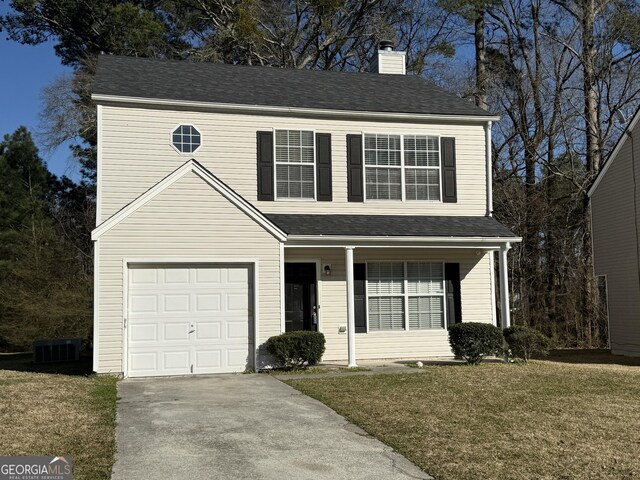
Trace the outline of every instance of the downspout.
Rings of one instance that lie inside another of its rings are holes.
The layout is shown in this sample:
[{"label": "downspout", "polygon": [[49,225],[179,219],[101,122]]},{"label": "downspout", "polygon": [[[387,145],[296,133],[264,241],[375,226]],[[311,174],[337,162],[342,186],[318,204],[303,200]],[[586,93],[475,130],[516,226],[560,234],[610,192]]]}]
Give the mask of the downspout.
[{"label": "downspout", "polygon": [[493,209],[492,175],[492,122],[489,120],[485,126],[485,135],[486,157],[486,182],[487,204],[486,217],[492,217]]},{"label": "downspout", "polygon": [[[487,204],[486,217],[492,217],[493,209],[492,178],[492,122],[488,121],[485,127],[486,164],[486,186]],[[492,324],[497,326],[497,313],[496,304],[497,300],[496,296],[495,279],[495,264],[494,251],[489,251],[490,274],[491,308]]]}]

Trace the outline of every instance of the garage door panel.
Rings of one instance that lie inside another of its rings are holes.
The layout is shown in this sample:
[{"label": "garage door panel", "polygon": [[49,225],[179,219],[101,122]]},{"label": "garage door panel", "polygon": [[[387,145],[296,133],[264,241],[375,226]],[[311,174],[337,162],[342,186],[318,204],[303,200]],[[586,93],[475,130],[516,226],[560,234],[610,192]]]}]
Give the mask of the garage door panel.
[{"label": "garage door panel", "polygon": [[248,270],[244,268],[232,268],[226,269],[227,279],[227,284],[233,284],[248,285]]},{"label": "garage door panel", "polygon": [[195,302],[196,300],[195,309],[196,312],[221,312],[221,294],[195,294]]},{"label": "garage door panel", "polygon": [[175,284],[188,285],[190,282],[190,270],[187,268],[171,268],[163,270],[164,276],[164,284],[169,285],[177,285]]},{"label": "garage door panel", "polygon": [[221,282],[221,272],[220,268],[198,268],[196,271],[195,285],[208,284],[219,285]]},{"label": "garage door panel", "polygon": [[189,321],[183,321],[181,322],[167,322],[163,323],[163,336],[162,341],[170,343],[175,342],[189,342],[190,329],[190,325]]},{"label": "garage door panel", "polygon": [[248,294],[245,292],[241,293],[233,293],[227,294],[226,299],[226,306],[228,311],[235,312],[241,312],[246,314],[248,313],[249,301]]},{"label": "garage door panel", "polygon": [[177,351],[168,351],[162,352],[163,370],[168,371],[178,371],[186,373],[190,371],[190,350],[179,350]]},{"label": "garage door panel", "polygon": [[197,373],[243,372],[249,360],[249,326],[252,319],[250,275],[248,267],[232,266],[197,266],[170,268],[165,265],[147,265],[131,269],[129,289],[129,376],[179,375]]},{"label": "garage door panel", "polygon": [[246,350],[242,349],[229,349],[226,351],[227,357],[227,365],[230,369],[234,368],[239,368],[244,367],[247,363],[248,359],[248,355]]},{"label": "garage door panel", "polygon": [[139,352],[131,353],[130,358],[130,373],[147,372],[155,372],[159,370],[158,357],[158,352],[154,351],[150,351],[146,352],[143,351]]},{"label": "garage door panel", "polygon": [[131,324],[129,331],[129,340],[131,344],[134,344],[148,342],[156,342],[159,340],[158,335],[158,329],[156,323],[146,323],[142,324]]},{"label": "garage door panel", "polygon": [[204,321],[200,322],[195,322],[195,329],[196,341],[201,340],[205,341],[212,340],[221,340],[221,323],[216,321]]},{"label": "garage door panel", "polygon": [[158,299],[157,295],[153,294],[135,294],[130,296],[130,309],[131,313],[158,313]]},{"label": "garage door panel", "polygon": [[226,321],[226,328],[227,329],[226,338],[228,340],[233,340],[235,344],[239,343],[238,340],[248,340],[248,327],[244,321]]},{"label": "garage door panel", "polygon": [[177,312],[188,313],[190,310],[190,294],[163,294],[163,312]]},{"label": "garage door panel", "polygon": [[158,271],[154,269],[132,269],[130,272],[130,281],[131,285],[157,285],[158,281]]},{"label": "garage door panel", "polygon": [[207,349],[205,350],[197,350],[196,355],[194,369],[194,373],[203,373],[203,370],[206,369],[219,370],[224,366],[221,364],[222,354],[221,349]]}]

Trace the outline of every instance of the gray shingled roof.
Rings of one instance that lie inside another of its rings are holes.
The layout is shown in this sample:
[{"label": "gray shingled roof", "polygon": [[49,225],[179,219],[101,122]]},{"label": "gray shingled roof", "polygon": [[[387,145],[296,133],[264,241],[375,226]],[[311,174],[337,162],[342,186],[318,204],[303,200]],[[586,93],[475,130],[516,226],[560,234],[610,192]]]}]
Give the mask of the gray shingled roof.
[{"label": "gray shingled roof", "polygon": [[387,237],[410,236],[441,237],[472,237],[511,238],[516,237],[510,230],[491,217],[445,216],[409,216],[387,215],[355,215],[265,214],[269,219],[289,235],[334,236],[376,236]]},{"label": "gray shingled roof", "polygon": [[99,58],[96,78],[93,88],[94,94],[173,100],[195,101],[232,104],[291,107],[353,111],[396,113],[488,116],[489,113],[417,76],[411,75],[383,75],[368,73],[335,72],[232,65],[148,59],[104,55]]}]

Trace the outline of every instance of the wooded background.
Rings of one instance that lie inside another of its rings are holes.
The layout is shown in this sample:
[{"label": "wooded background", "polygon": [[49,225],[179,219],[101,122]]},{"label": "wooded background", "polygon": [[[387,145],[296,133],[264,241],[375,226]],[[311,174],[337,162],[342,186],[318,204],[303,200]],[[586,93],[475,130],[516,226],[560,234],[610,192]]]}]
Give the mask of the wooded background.
[{"label": "wooded background", "polygon": [[54,81],[43,93],[42,123],[36,135],[41,144],[50,149],[71,139],[73,155],[81,167],[82,179],[79,183],[50,174],[40,158],[30,133],[22,127],[0,143],[0,350],[28,349],[31,339],[61,336],[91,336],[92,246],[89,235],[95,221],[96,121],[90,94],[97,55],[109,54],[308,69],[366,71],[380,40],[393,40],[398,50],[407,50],[407,72],[418,74],[502,117],[493,127],[494,215],[524,239],[510,253],[512,317],[515,324],[528,324],[548,334],[560,347],[603,347],[607,345],[606,317],[601,286],[594,276],[587,191],[611,149],[640,103],[640,4],[634,0],[327,0],[305,1],[275,0],[148,0],[144,1],[88,0],[12,0],[10,13],[0,17],[0,25],[13,41],[31,45],[53,39],[62,64],[73,66],[74,74]]}]

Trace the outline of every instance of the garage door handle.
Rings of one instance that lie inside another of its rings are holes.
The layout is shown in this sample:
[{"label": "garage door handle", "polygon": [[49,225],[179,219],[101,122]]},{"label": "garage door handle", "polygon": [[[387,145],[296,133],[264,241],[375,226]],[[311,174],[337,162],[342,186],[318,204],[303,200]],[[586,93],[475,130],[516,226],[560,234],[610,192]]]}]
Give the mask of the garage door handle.
[{"label": "garage door handle", "polygon": [[187,333],[194,333],[195,331],[194,325],[192,323],[190,326],[190,331]]}]

